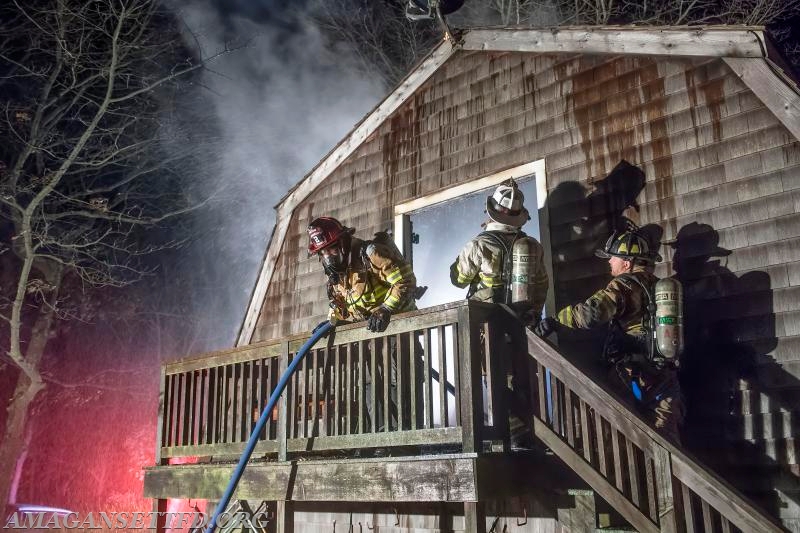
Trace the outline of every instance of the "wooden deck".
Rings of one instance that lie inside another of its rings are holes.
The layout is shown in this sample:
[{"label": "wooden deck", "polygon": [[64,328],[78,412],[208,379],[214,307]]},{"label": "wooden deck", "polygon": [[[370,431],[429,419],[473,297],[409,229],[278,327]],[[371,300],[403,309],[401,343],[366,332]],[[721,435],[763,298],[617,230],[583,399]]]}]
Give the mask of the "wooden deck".
[{"label": "wooden deck", "polygon": [[[284,501],[399,502],[464,502],[464,519],[469,531],[480,531],[481,501],[504,490],[521,491],[526,484],[545,486],[557,484],[556,458],[580,477],[640,531],[692,532],[697,531],[784,531],[780,526],[684,451],[666,441],[604,387],[596,383],[544,341],[528,332],[534,434],[556,457],[550,458],[506,454],[509,449],[507,408],[504,391],[508,352],[501,333],[511,319],[494,306],[469,301],[399,315],[384,334],[371,334],[360,324],[343,326],[326,346],[313,349],[303,362],[263,434],[238,490],[237,499]],[[304,339],[293,337],[166,364],[162,372],[163,397],[158,445],[158,464],[145,472],[145,494],[150,498],[219,498],[269,391]],[[170,458],[194,457],[202,464],[170,465]],[[380,448],[381,457],[364,458]]]}]

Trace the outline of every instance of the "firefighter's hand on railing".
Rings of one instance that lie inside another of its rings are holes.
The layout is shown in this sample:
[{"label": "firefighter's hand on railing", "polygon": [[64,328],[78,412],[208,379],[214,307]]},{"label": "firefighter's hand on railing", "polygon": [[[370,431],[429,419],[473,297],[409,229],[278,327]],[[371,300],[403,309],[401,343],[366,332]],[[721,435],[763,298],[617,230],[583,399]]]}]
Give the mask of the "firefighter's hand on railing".
[{"label": "firefighter's hand on railing", "polygon": [[[331,323],[330,322],[329,320],[326,320],[321,322],[311,331],[312,335],[314,334],[321,328],[327,324]],[[323,336],[323,338],[329,336],[333,328],[329,329]]]},{"label": "firefighter's hand on railing", "polygon": [[532,328],[532,331],[538,336],[543,338],[548,336],[557,330],[558,326],[558,322],[552,317],[544,317],[538,324]]},{"label": "firefighter's hand on railing", "polygon": [[385,331],[389,324],[391,313],[387,308],[382,305],[375,310],[369,318],[367,322],[367,330],[375,332],[381,332]]}]

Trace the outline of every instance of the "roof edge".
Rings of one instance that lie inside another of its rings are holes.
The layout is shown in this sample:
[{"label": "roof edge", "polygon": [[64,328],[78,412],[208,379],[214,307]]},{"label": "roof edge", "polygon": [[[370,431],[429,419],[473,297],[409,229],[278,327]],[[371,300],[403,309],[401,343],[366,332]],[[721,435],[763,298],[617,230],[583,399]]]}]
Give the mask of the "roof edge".
[{"label": "roof edge", "polygon": [[541,29],[502,28],[470,29],[464,36],[463,49],[477,51],[531,52],[542,53],[589,53],[676,56],[736,57],[750,58],[766,56],[766,51],[763,46],[763,27],[753,26],[719,27],[715,26],[669,27],[608,27],[557,27]]},{"label": "roof edge", "polygon": [[243,321],[240,328],[236,346],[250,344],[275,267],[279,252],[283,245],[291,217],[295,207],[312,193],[326,177],[348,157],[397,109],[426,81],[444,64],[457,49],[450,41],[444,40],[427,55],[394,89],[388,96],[371,111],[300,181],[286,194],[276,206],[276,224],[271,238]]}]

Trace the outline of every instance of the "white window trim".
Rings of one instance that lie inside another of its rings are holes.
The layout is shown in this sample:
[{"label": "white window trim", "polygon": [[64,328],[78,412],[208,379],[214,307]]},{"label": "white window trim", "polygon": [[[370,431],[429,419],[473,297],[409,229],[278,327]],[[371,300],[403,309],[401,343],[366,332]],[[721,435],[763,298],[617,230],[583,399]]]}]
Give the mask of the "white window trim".
[{"label": "white window trim", "polygon": [[439,191],[430,195],[418,198],[395,206],[394,211],[394,241],[398,248],[407,256],[406,243],[410,241],[405,234],[407,230],[406,217],[415,211],[497,185],[511,178],[518,179],[531,177],[535,180],[537,195],[537,206],[540,211],[544,207],[547,196],[545,165],[545,159],[541,159],[509,169]]}]

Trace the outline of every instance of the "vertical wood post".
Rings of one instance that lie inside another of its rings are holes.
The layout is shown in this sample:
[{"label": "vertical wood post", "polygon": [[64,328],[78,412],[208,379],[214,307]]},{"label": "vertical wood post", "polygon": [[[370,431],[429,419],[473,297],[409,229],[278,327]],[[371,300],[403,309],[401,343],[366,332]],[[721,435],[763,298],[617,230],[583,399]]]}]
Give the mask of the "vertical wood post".
[{"label": "vertical wood post", "polygon": [[661,532],[674,533],[678,531],[675,512],[672,480],[671,463],[670,454],[666,449],[654,442],[652,447],[654,461],[657,507],[660,528]]},{"label": "vertical wood post", "polygon": [[154,533],[161,533],[165,531],[166,527],[166,523],[167,499],[159,499],[157,498],[153,500],[153,507],[152,509],[155,516],[155,520],[150,520],[147,525],[155,525],[155,528],[148,528]]},{"label": "vertical wood post", "polygon": [[486,522],[484,506],[481,502],[464,502],[465,528],[465,533],[486,533]]},{"label": "vertical wood post", "polygon": [[471,304],[469,302],[458,308],[458,326],[460,369],[460,384],[462,388],[460,399],[460,407],[462,414],[462,444],[464,453],[473,453],[480,450],[481,434],[481,429],[483,418],[483,407],[480,370],[479,330],[471,322]]},{"label": "vertical wood post", "polygon": [[[278,442],[278,461],[287,461],[287,435],[289,422],[288,411],[288,403],[290,399],[289,395],[294,393],[292,385],[292,380],[290,379],[285,390],[278,403],[278,417],[276,431],[276,438]],[[289,343],[287,340],[283,345],[279,361],[279,372],[278,370],[279,379],[287,370],[289,363]]]},{"label": "vertical wood post", "polygon": [[276,503],[276,533],[293,533],[294,529],[294,506],[292,501],[278,500]]},{"label": "vertical wood post", "polygon": [[162,456],[161,451],[164,444],[163,439],[165,419],[166,381],[166,368],[162,365],[160,370],[159,393],[159,399],[156,442],[155,459],[155,464],[158,466],[162,465]]}]

